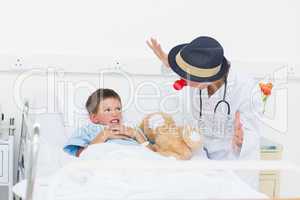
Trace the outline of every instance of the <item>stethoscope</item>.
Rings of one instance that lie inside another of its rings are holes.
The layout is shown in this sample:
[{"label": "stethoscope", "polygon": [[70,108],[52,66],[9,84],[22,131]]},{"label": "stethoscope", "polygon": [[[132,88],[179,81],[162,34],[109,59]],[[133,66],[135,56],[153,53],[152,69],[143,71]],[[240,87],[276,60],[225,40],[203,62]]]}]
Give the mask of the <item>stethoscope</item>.
[{"label": "stethoscope", "polygon": [[[199,89],[199,96],[200,108],[199,115],[198,126],[210,131],[206,132],[209,133],[204,135],[210,137],[215,138],[224,138],[225,131],[224,133],[218,136],[217,137],[216,133],[219,133],[216,128],[221,127],[217,124],[220,124],[220,121],[223,125],[226,124],[232,124],[230,113],[231,113],[231,109],[230,105],[228,101],[226,101],[227,87],[227,75],[224,79],[224,89],[223,98],[219,101],[217,103],[214,108],[214,112],[213,116],[207,116],[208,118],[207,119],[203,119],[202,112],[203,106],[202,95],[202,91],[203,90]],[[222,103],[227,105],[227,116],[223,117],[224,116],[216,116],[217,110],[218,108]],[[184,79],[180,79],[180,80],[175,81],[173,85],[174,89],[179,90],[184,89],[182,88],[188,85]],[[211,128],[207,129],[207,127],[208,126]],[[209,134],[211,133],[211,130],[213,134]],[[209,122],[208,124],[206,123]],[[228,132],[227,130],[226,133]]]},{"label": "stethoscope", "polygon": [[[231,111],[230,106],[230,104],[226,100],[227,84],[227,78],[225,78],[224,81],[224,88],[223,99],[217,102],[216,106],[214,108],[214,113],[215,115],[218,107],[221,103],[225,103],[227,107],[227,115],[229,116]],[[202,91],[203,90],[199,89],[199,95],[200,105],[200,109],[199,116],[201,120],[202,117],[202,103],[203,105],[202,98]]]},{"label": "stethoscope", "polygon": [[[227,115],[230,116],[231,109],[230,108],[230,104],[226,101],[227,83],[227,75],[224,80],[224,88],[223,99],[219,101],[218,102],[215,107],[214,110],[214,115],[216,112],[218,107],[221,103],[225,103],[227,107]],[[185,80],[183,79],[181,79],[174,82],[173,87],[175,90],[179,90],[183,89],[183,87],[187,86],[187,84]],[[199,115],[201,121],[202,115],[202,91],[203,90],[199,89],[199,94],[200,106],[200,110]]]}]

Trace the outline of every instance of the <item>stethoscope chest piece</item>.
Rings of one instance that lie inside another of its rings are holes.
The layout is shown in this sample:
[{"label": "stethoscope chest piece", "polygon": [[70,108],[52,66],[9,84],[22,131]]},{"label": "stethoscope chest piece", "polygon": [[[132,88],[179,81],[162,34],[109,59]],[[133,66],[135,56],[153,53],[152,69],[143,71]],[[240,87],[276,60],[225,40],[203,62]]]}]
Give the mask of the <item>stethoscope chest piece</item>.
[{"label": "stethoscope chest piece", "polygon": [[[210,114],[208,113],[204,115],[202,113],[202,101],[201,90],[199,90],[200,102],[200,113],[198,122],[198,126],[202,132],[204,136],[212,138],[223,138],[221,139],[227,138],[231,138],[233,137],[234,127],[234,120],[230,113],[231,113],[231,110],[230,105],[226,100],[227,81],[226,78],[224,82],[225,84],[223,98],[222,100],[218,101],[214,108],[214,112]],[[220,109],[221,107],[225,109]],[[219,111],[224,111],[222,112]]]}]

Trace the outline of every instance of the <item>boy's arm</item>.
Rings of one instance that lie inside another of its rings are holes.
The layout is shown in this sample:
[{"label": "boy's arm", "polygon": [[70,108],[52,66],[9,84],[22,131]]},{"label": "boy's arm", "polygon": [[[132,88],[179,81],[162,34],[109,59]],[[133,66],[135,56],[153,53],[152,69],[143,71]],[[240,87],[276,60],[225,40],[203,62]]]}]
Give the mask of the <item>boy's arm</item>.
[{"label": "boy's arm", "polygon": [[68,141],[65,145],[63,149],[65,152],[71,155],[76,156],[78,157],[82,152],[91,142],[91,141],[98,136],[100,131],[101,133],[102,127],[101,127],[89,125],[87,126],[85,126],[75,131],[73,135]]},{"label": "boy's arm", "polygon": [[[87,146],[93,144],[97,144],[106,142],[107,138],[107,134],[104,132],[107,130],[104,130],[102,131],[98,134],[97,135]],[[87,147],[78,147],[78,150],[76,152],[76,157],[79,157],[80,155]]]},{"label": "boy's arm", "polygon": [[76,153],[76,157],[79,157],[81,153],[82,153],[85,148],[86,147],[79,147],[79,148]]},{"label": "boy's arm", "polygon": [[108,138],[107,129],[105,129],[99,133],[91,142],[90,144],[94,144],[105,143]]},{"label": "boy's arm", "polygon": [[77,156],[78,151],[79,151],[84,148],[89,144],[89,140],[85,137],[77,136],[75,137],[71,137],[65,145],[63,149],[65,152],[73,156]]}]

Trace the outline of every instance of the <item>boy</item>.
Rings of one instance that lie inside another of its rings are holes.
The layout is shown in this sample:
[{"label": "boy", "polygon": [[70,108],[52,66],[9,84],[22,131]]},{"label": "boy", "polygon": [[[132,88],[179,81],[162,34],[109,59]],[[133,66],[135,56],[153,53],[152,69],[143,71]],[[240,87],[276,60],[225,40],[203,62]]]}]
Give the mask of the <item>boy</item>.
[{"label": "boy", "polygon": [[89,97],[86,103],[86,108],[89,114],[91,123],[77,130],[64,147],[64,151],[74,156],[79,157],[83,150],[89,145],[94,144],[103,143],[107,141],[112,142],[112,141],[120,143],[138,143],[151,148],[147,140],[144,135],[137,131],[132,128],[126,127],[122,124],[122,111],[121,98],[114,90],[110,89],[99,89],[92,93]]}]

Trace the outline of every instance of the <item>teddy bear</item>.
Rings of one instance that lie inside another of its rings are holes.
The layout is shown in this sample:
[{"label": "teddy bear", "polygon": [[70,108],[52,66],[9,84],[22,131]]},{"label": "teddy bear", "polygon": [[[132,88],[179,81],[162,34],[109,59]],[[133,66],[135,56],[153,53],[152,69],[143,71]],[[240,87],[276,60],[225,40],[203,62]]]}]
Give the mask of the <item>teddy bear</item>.
[{"label": "teddy bear", "polygon": [[153,144],[151,149],[164,156],[172,156],[179,160],[189,160],[192,156],[195,151],[202,147],[203,140],[199,131],[196,129],[189,126],[177,126],[175,122],[171,116],[165,113],[161,112],[155,112],[145,116],[140,125],[140,128],[149,141]]}]

